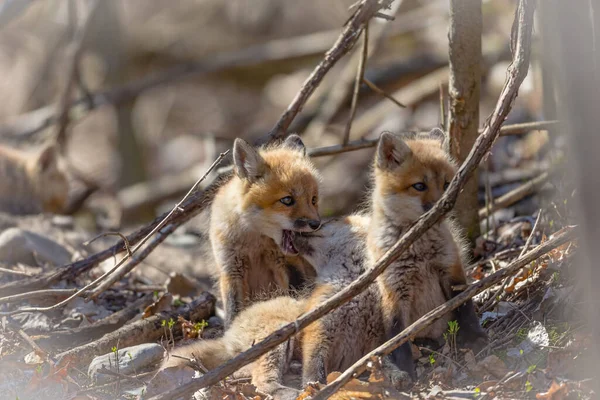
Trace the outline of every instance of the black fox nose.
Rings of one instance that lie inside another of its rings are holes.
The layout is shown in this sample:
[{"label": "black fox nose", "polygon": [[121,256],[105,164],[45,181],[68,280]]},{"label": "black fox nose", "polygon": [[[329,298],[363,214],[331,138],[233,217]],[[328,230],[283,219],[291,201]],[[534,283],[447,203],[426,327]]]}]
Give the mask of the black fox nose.
[{"label": "black fox nose", "polygon": [[321,223],[320,221],[316,220],[309,220],[308,223],[309,227],[314,230],[318,229],[320,227]]},{"label": "black fox nose", "polygon": [[428,202],[423,204],[424,211],[427,212],[433,207],[433,204]]}]

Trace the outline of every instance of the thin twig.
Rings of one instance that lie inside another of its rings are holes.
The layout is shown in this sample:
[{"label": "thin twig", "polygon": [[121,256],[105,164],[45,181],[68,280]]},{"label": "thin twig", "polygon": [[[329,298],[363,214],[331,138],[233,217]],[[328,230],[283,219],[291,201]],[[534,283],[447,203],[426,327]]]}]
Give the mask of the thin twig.
[{"label": "thin twig", "polygon": [[477,282],[458,295],[424,315],[396,336],[363,357],[349,368],[336,379],[325,387],[314,396],[313,400],[325,400],[355,376],[360,375],[366,368],[367,363],[374,357],[382,357],[388,354],[437,320],[458,307],[482,291],[509,276],[513,275],[520,269],[561,245],[575,238],[576,228],[562,233],[557,236],[538,246],[533,250],[516,260],[505,268]]},{"label": "thin twig", "polygon": [[444,88],[442,83],[440,83],[439,87],[440,115],[440,125],[442,126],[442,130],[445,132],[447,130],[446,123],[445,99],[444,96]]},{"label": "thin twig", "polygon": [[134,256],[131,250],[129,242],[126,236],[119,232],[106,232],[100,234],[89,240],[83,243],[84,246],[88,246],[96,240],[102,237],[111,236],[118,236],[123,240],[125,248],[129,257],[130,257]]},{"label": "thin twig", "polygon": [[[430,228],[452,209],[462,188],[488,152],[499,134],[500,127],[511,109],[521,84],[526,76],[529,68],[529,57],[534,4],[532,0],[522,0],[518,7],[519,23],[518,41],[514,47],[514,59],[508,70],[508,78],[494,111],[486,122],[484,131],[478,138],[465,161],[461,166],[440,200],[409,229],[375,264],[348,286],[300,317],[294,322],[284,326],[244,352],[199,378],[152,398],[158,400],[177,398],[218,382],[235,371],[252,362],[269,350],[280,344],[310,324],[351,299],[363,291],[396,259]],[[472,292],[468,289],[450,301],[466,301],[464,294]],[[503,273],[506,269],[498,272]]]},{"label": "thin twig", "polygon": [[93,15],[97,8],[99,1],[95,0],[89,6],[89,10],[82,24],[75,32],[73,36],[70,62],[68,68],[66,85],[58,104],[59,112],[57,118],[57,128],[55,138],[62,152],[66,141],[66,131],[70,120],[69,115],[71,107],[71,100],[72,92],[76,82],[79,80],[79,62],[83,50],[84,38]]},{"label": "thin twig", "polygon": [[[211,165],[201,178],[200,177],[181,200],[174,206],[161,223],[160,223],[143,239],[133,249],[132,253],[136,253],[146,241],[162,228],[163,228],[170,217],[176,212],[181,212],[185,210],[182,207],[183,204],[199,186],[219,163],[220,163],[231,150],[227,150],[219,155],[219,156]],[[118,269],[115,274],[111,276],[95,289],[94,289],[88,299],[94,299],[112,285],[119,280],[135,267],[145,257],[141,258],[136,257],[129,263]],[[176,225],[170,225],[165,230],[166,232],[159,234],[154,243],[153,249],[165,240],[166,237],[176,229]],[[114,267],[111,271],[115,270],[123,264],[129,257],[124,257],[118,265]],[[150,253],[150,249],[146,255]]]},{"label": "thin twig", "polygon": [[527,239],[525,244],[519,256],[520,257],[522,257],[527,251],[532,241],[535,236],[539,222],[540,222],[542,214],[542,209],[539,209],[537,217],[533,226],[530,234]]},{"label": "thin twig", "polygon": [[0,298],[0,304],[13,303],[22,301],[35,299],[42,298],[52,298],[68,296],[77,292],[77,289],[48,289],[46,290],[42,290],[29,292]]},{"label": "thin twig", "polygon": [[[308,154],[312,157],[320,157],[369,148],[375,147],[377,144],[379,139],[362,139],[351,141],[346,145],[335,145],[311,149],[308,150]],[[506,132],[509,132],[508,135],[523,134],[533,129],[541,129],[550,125],[558,124],[558,121],[541,121],[522,124],[507,125],[502,127],[500,130],[500,136],[506,136]],[[483,128],[478,132],[483,134]]]},{"label": "thin twig", "polygon": [[306,101],[320,83],[325,75],[341,57],[343,57],[354,45],[359,35],[361,26],[365,25],[379,10],[387,6],[392,0],[362,0],[360,6],[347,23],[341,35],[331,49],[326,53],[324,58],[307,79],[304,83],[301,90],[295,97],[290,105],[282,115],[278,122],[268,135],[269,139],[278,139],[283,137],[294,118],[301,110]]},{"label": "thin twig", "polygon": [[[25,312],[47,312],[65,305],[74,298],[79,296],[84,292],[95,286],[98,282],[103,282],[99,287],[90,294],[89,299],[94,299],[114,283],[120,279],[143,259],[139,257],[133,258],[131,262],[122,268],[119,268],[130,258],[129,254],[134,254],[157,232],[165,225],[174,213],[182,211],[182,205],[191,195],[208,175],[222,160],[229,152],[228,149],[217,158],[202,177],[197,181],[183,198],[172,209],[155,228],[150,231],[140,242],[111,269],[95,280],[66,299],[52,306],[46,307],[28,307],[2,313],[0,315],[12,315]],[[142,252],[146,256],[175,229],[174,225],[169,225],[163,235],[159,235],[151,250]],[[117,271],[114,275],[111,274]],[[108,277],[109,279],[103,280]]]},{"label": "thin twig", "polygon": [[353,120],[356,114],[358,100],[361,83],[364,79],[364,74],[366,66],[368,54],[369,34],[368,36],[369,29],[368,20],[363,29],[363,44],[361,57],[360,57],[355,80],[354,90],[351,103],[351,108],[349,117],[345,127],[342,143],[344,146],[348,143]]},{"label": "thin twig", "polygon": [[380,88],[368,79],[363,77],[362,81],[372,90],[377,93],[388,99],[401,108],[406,108],[406,106],[382,89]]},{"label": "thin twig", "polygon": [[0,273],[12,274],[13,275],[24,276],[29,277],[33,276],[32,274],[27,272],[14,270],[6,268],[0,267]]},{"label": "thin twig", "polygon": [[493,201],[489,209],[485,208],[481,208],[478,212],[480,218],[484,218],[498,210],[511,206],[524,198],[537,192],[548,181],[549,177],[548,171],[544,173],[520,186],[503,195],[497,199]]}]

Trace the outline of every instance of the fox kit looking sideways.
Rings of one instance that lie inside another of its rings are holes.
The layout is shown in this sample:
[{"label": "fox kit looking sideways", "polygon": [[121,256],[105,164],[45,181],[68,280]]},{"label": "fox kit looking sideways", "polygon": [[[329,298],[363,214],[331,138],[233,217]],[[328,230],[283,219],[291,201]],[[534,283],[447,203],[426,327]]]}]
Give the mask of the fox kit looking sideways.
[{"label": "fox kit looking sideways", "polygon": [[[229,326],[236,315],[249,304],[259,299],[264,299],[275,293],[286,293],[290,284],[288,264],[307,265],[299,261],[292,240],[295,232],[310,232],[319,228],[321,224],[317,206],[319,176],[306,154],[306,150],[299,136],[291,135],[280,145],[257,150],[241,139],[236,139],[233,150],[234,174],[231,180],[218,190],[211,208],[210,239],[219,273],[219,284],[225,311],[225,327]],[[311,271],[304,271],[306,275],[311,275]],[[286,256],[296,260],[286,260]]]},{"label": "fox kit looking sideways", "polygon": [[45,147],[36,154],[29,154],[22,151],[0,146],[0,211],[16,214],[32,214],[42,212],[60,212],[64,210],[68,199],[68,183],[66,175],[59,161],[58,154],[53,144]]},{"label": "fox kit looking sideways", "polygon": [[[374,186],[371,203],[371,221],[367,240],[369,256],[372,263],[381,258],[422,214],[430,210],[441,197],[456,172],[456,166],[443,149],[444,133],[437,128],[428,134],[410,135],[403,138],[387,133],[382,134],[376,153],[374,173]],[[395,335],[422,316],[460,292],[453,287],[466,285],[467,281],[463,268],[464,248],[458,230],[445,218],[436,224],[418,239],[377,279],[383,296],[383,306],[390,334]],[[487,343],[487,336],[480,326],[471,300],[421,332],[417,337],[439,339],[447,329],[449,320],[456,319],[459,324],[458,336],[461,343],[477,349]]]}]

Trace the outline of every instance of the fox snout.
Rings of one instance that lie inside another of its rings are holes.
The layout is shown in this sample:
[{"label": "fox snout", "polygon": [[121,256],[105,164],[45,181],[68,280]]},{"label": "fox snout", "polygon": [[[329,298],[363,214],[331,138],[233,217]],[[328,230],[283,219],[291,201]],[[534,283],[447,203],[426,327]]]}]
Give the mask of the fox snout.
[{"label": "fox snout", "polygon": [[311,230],[315,230],[319,229],[321,225],[321,221],[320,220],[316,220],[304,218],[298,218],[294,223],[294,229],[298,230],[302,230],[307,228],[307,227],[311,229]]}]

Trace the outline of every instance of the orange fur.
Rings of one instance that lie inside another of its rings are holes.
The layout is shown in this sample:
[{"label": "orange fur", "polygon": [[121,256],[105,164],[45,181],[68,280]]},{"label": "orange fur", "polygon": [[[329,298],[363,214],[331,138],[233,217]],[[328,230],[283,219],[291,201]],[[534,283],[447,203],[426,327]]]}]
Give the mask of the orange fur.
[{"label": "orange fur", "polygon": [[319,175],[305,153],[305,149],[298,135],[292,135],[282,144],[256,150],[241,139],[236,140],[233,153],[234,157],[235,175],[217,193],[211,209],[210,239],[219,275],[221,293],[226,315],[225,322],[228,327],[235,315],[257,299],[268,299],[269,295],[286,293],[290,288],[290,268],[294,268],[308,281],[315,275],[311,267],[289,251],[283,231],[313,231],[320,222],[318,210],[318,193]]},{"label": "orange fur", "polygon": [[[456,172],[456,166],[443,148],[443,142],[436,139],[433,132],[403,138],[384,133],[380,140],[375,161],[374,176],[375,183],[372,195],[372,216],[368,239],[369,254],[373,262],[387,252],[410,226],[439,200]],[[452,289],[453,285],[466,283],[463,262],[465,255],[462,235],[449,219],[444,219],[428,230],[377,279],[383,294],[385,319],[390,325],[400,321],[405,327],[455,295]],[[420,337],[438,339],[447,328],[447,322],[455,317],[467,326],[461,328],[461,332],[473,340],[485,336],[479,324],[471,303],[452,314],[448,314],[420,333]],[[393,331],[391,325],[387,329]]]}]

